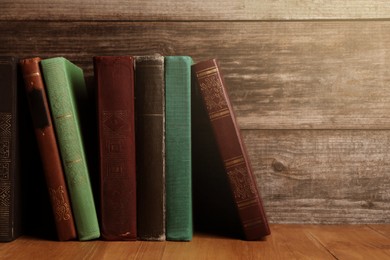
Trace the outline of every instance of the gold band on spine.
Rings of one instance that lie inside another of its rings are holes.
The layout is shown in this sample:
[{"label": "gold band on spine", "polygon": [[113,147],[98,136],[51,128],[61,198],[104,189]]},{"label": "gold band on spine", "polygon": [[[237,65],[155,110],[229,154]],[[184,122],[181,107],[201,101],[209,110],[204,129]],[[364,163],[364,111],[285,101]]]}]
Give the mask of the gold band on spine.
[{"label": "gold band on spine", "polygon": [[227,108],[224,109],[220,111],[216,112],[215,112],[211,114],[210,113],[210,117],[211,121],[219,119],[230,115],[229,109]]},{"label": "gold band on spine", "polygon": [[82,162],[82,159],[81,158],[74,160],[70,161],[66,161],[67,164],[73,164],[77,163]]},{"label": "gold band on spine", "polygon": [[258,202],[259,201],[255,198],[252,199],[243,201],[242,201],[238,203],[237,204],[240,209],[245,208],[247,208],[253,205],[256,205]]},{"label": "gold band on spine", "polygon": [[29,75],[24,75],[24,78],[26,78],[40,76],[40,73],[38,72],[34,72],[36,73],[27,74]]},{"label": "gold band on spine", "polygon": [[234,157],[224,161],[225,166],[226,168],[230,168],[241,164],[245,163],[245,161],[243,157],[244,156],[236,156],[238,157]]},{"label": "gold band on spine", "polygon": [[56,117],[56,119],[60,119],[71,118],[72,116],[72,114],[68,114],[64,115],[61,115]]},{"label": "gold band on spine", "polygon": [[245,228],[248,228],[256,226],[263,223],[263,220],[261,218],[257,218],[249,221],[244,222],[244,224],[243,224]]},{"label": "gold band on spine", "polygon": [[216,67],[210,67],[212,68],[208,68],[204,70],[198,71],[197,74],[198,79],[201,79],[208,76],[212,74],[214,74],[218,73],[218,68]]}]

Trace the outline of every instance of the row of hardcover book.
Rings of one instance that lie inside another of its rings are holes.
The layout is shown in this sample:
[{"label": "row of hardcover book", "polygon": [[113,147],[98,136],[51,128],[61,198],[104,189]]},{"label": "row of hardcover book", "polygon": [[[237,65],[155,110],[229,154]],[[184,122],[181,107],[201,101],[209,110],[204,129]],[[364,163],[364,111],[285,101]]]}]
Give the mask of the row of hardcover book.
[{"label": "row of hardcover book", "polygon": [[[215,59],[193,64],[191,57],[185,56],[98,56],[93,58],[96,93],[95,106],[92,113],[88,108],[89,101],[82,69],[63,57],[45,59],[35,58],[23,59],[18,62],[13,57],[0,58],[0,96],[3,101],[0,105],[0,241],[11,241],[19,235],[19,203],[17,181],[19,177],[17,131],[17,62],[20,66],[45,177],[58,237],[62,241],[78,239],[83,241],[101,238],[105,240],[166,240],[191,241],[193,232],[192,201],[192,180],[191,95],[196,94],[202,98],[227,175],[246,240],[260,239],[270,233],[265,213],[246,151],[239,132],[220,69]],[[87,153],[94,153],[85,148],[86,139],[91,140],[91,136],[98,146],[99,186],[97,194],[93,192]],[[93,116],[97,118],[98,137],[94,138],[89,122]]]}]

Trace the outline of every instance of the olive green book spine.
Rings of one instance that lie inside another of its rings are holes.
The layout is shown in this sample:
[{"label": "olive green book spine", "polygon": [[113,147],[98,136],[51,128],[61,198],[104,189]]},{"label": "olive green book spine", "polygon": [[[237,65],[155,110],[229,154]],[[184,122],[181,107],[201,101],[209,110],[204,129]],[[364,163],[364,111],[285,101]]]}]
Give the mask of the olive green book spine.
[{"label": "olive green book spine", "polygon": [[80,68],[64,58],[60,57],[42,60],[41,64],[48,97],[51,109],[62,161],[66,178],[76,225],[77,232],[79,240],[91,240],[100,237],[100,233],[95,205],[88,170],[79,120],[80,106],[85,106],[78,101],[86,101],[82,97],[87,95],[83,72]]},{"label": "olive green book spine", "polygon": [[166,234],[167,240],[191,241],[193,233],[192,202],[192,170],[191,147],[191,71],[192,59],[187,56],[169,56],[165,58],[166,101]]}]

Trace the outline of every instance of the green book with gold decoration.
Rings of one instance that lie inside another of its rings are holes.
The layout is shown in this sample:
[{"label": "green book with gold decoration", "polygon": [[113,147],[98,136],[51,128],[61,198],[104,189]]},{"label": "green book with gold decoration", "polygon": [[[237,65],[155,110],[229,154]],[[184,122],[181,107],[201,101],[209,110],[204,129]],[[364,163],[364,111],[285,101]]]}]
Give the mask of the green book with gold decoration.
[{"label": "green book with gold decoration", "polygon": [[79,240],[91,240],[100,237],[100,233],[96,211],[92,191],[84,148],[80,121],[81,107],[84,107],[87,99],[87,92],[84,79],[83,71],[77,66],[66,59],[61,57],[46,59],[41,61],[42,70],[55,128],[57,135],[58,143],[67,183],[76,225],[77,232]]}]

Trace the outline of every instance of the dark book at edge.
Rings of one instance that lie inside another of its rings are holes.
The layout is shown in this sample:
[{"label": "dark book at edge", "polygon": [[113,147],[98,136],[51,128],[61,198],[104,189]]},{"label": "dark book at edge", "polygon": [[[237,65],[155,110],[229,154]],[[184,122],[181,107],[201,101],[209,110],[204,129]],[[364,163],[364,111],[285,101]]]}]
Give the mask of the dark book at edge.
[{"label": "dark book at edge", "polygon": [[100,176],[100,191],[101,231],[103,239],[108,240],[136,240],[137,236],[136,215],[136,163],[135,159],[134,88],[134,59],[130,56],[100,56],[93,58],[94,64],[95,78],[97,86],[97,101],[99,144]]},{"label": "dark book at edge", "polygon": [[212,59],[198,63],[192,66],[193,75],[202,97],[213,131],[219,151],[233,194],[234,201],[239,214],[240,219],[246,240],[258,240],[270,234],[269,226],[261,198],[259,194],[256,182],[237,123],[234,114],[226,88],[223,77],[216,59]]},{"label": "dark book at edge", "polygon": [[0,242],[6,242],[11,241],[17,238],[21,233],[21,187],[19,162],[20,154],[18,139],[19,128],[18,127],[18,94],[17,71],[17,60],[13,57],[0,57]]},{"label": "dark book at edge", "polygon": [[41,58],[37,58],[25,59],[21,60],[20,64],[25,84],[25,88],[30,111],[34,127],[35,135],[40,153],[46,181],[47,188],[49,193],[53,213],[56,226],[58,239],[62,241],[75,239],[77,236],[68,193],[58,147],[49,109],[47,97],[45,92],[43,80],[39,64]]}]

